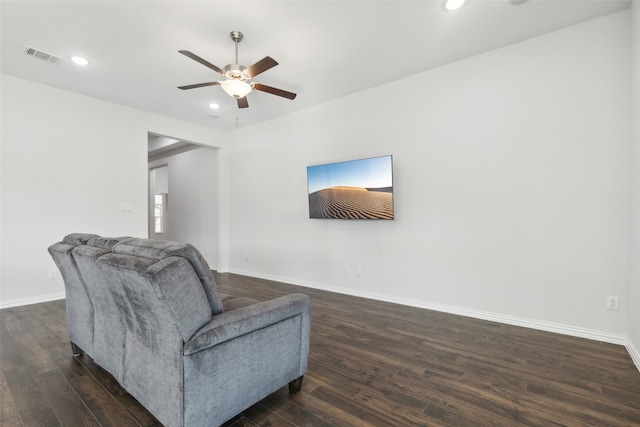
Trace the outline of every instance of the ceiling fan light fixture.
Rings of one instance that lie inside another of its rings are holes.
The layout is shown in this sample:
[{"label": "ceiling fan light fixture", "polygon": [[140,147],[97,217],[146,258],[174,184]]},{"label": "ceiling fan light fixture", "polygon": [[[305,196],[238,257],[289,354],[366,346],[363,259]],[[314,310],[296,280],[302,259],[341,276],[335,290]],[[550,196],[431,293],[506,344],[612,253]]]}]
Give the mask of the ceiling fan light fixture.
[{"label": "ceiling fan light fixture", "polygon": [[230,79],[222,82],[221,84],[222,88],[226,93],[235,98],[242,98],[251,92],[252,88],[249,84],[243,81],[239,80]]}]

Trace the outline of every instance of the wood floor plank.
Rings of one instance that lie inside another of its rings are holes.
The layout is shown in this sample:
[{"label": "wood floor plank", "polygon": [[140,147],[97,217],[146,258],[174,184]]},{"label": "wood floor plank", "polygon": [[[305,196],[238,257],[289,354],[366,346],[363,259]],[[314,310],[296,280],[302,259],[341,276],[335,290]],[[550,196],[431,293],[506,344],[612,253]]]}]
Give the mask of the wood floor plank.
[{"label": "wood floor plank", "polygon": [[[307,414],[305,417],[311,416],[315,419],[325,420],[316,425],[321,426],[326,424],[330,426],[348,426],[359,427],[368,426],[369,424],[363,422],[360,418],[324,402],[324,401],[313,396],[313,391],[324,384],[321,381],[315,382],[312,376],[306,375],[304,380],[302,392],[285,398],[287,402],[296,406],[295,412],[298,413],[302,411]],[[278,412],[283,416],[283,412],[288,410],[289,406],[283,407]]]},{"label": "wood floor plank", "polygon": [[396,425],[419,426],[423,426],[427,423],[428,419],[423,412],[429,404],[424,401],[399,391],[387,388],[382,390],[364,389],[354,398],[354,402],[359,402],[368,407],[374,407],[378,410],[392,417]]},{"label": "wood floor plank", "polygon": [[118,402],[130,415],[135,422],[142,426],[149,427],[159,427],[163,425],[145,408],[133,397],[126,392],[117,397]]},{"label": "wood floor plank", "polygon": [[364,426],[395,426],[399,425],[397,420],[396,420],[388,414],[382,412],[377,408],[367,406],[365,403],[354,400],[345,399],[333,390],[323,387],[319,387],[311,393],[312,395],[326,404],[337,408],[344,412],[351,414],[353,416],[362,420]]},{"label": "wood floor plank", "polygon": [[84,403],[101,425],[108,426],[136,427],[140,425],[131,415],[128,411],[124,409],[112,394],[111,394],[97,381],[87,371],[76,359],[67,355],[66,357],[57,359],[56,362],[60,371],[64,376]]},{"label": "wood floor plank", "polygon": [[391,381],[394,386],[416,395],[440,407],[459,414],[480,425],[513,426],[520,426],[527,425],[520,421],[521,417],[518,408],[514,409],[505,406],[492,400],[484,390],[459,382],[440,377],[438,378],[419,376],[404,372],[399,372]]},{"label": "wood floor plank", "polygon": [[0,371],[0,424],[7,426],[23,426],[18,409],[8,385],[4,373]]},{"label": "wood floor plank", "polygon": [[543,396],[551,402],[561,402],[561,406],[563,410],[578,415],[583,419],[598,425],[637,426],[640,419],[640,410],[635,409],[616,404],[610,404],[602,400],[597,400],[574,393],[566,392],[557,388],[546,387],[535,383],[530,383],[527,392]]},{"label": "wood floor plank", "polygon": [[2,364],[2,369],[10,369],[23,364],[21,359],[25,356],[22,354],[23,348],[13,339],[13,335],[7,330],[4,320],[8,318],[5,316],[0,324],[0,360]]},{"label": "wood floor plank", "polygon": [[470,418],[462,413],[438,406],[439,405],[431,404],[424,410],[424,414],[431,420],[425,425],[432,426],[440,425],[444,426],[467,427],[476,427],[480,425],[477,420]]},{"label": "wood floor plank", "polygon": [[87,426],[99,426],[100,424],[63,375],[58,370],[53,370],[36,376],[36,380],[52,409],[56,414],[62,425]]},{"label": "wood floor plank", "polygon": [[111,374],[103,369],[93,361],[90,357],[84,355],[75,359],[83,365],[87,372],[95,378],[113,397],[117,399],[126,394],[126,392]]},{"label": "wood floor plank", "polygon": [[455,372],[452,363],[458,355],[447,352],[442,352],[430,349],[428,361],[424,355],[424,349],[415,349],[411,352],[400,350],[406,348],[407,344],[397,343],[389,347],[374,343],[356,343],[351,339],[337,333],[331,335],[332,328],[317,327],[317,331],[323,330],[322,335],[314,334],[311,345],[323,345],[322,350],[318,356],[323,357],[339,355],[343,360],[356,359],[367,369],[378,372],[382,375],[391,375],[399,369],[408,370],[420,374],[430,367],[436,370],[438,365],[442,371],[446,371],[455,376],[462,377],[462,372]]},{"label": "wood floor plank", "polygon": [[327,364],[317,361],[313,358],[310,357],[309,362],[309,372],[313,379],[314,378],[323,382],[318,388],[322,387],[331,389],[342,398],[348,400],[352,400],[361,390],[358,385],[352,382],[351,378],[345,377],[341,371],[334,368],[333,364]]},{"label": "wood floor plank", "polygon": [[310,398],[307,393],[302,392],[291,395],[286,388],[282,388],[261,401],[261,405],[268,409],[280,417],[288,420],[296,426],[331,427],[334,425],[327,421],[321,416],[311,411],[304,410],[304,405],[300,404],[302,400]]},{"label": "wood floor plank", "polygon": [[58,426],[62,425],[47,401],[46,397],[29,371],[25,366],[10,369],[3,372],[21,418],[22,422],[26,425]]},{"label": "wood floor plank", "polygon": [[282,417],[271,410],[260,402],[254,405],[242,413],[244,418],[259,426],[288,427],[295,427],[296,425],[291,420]]}]

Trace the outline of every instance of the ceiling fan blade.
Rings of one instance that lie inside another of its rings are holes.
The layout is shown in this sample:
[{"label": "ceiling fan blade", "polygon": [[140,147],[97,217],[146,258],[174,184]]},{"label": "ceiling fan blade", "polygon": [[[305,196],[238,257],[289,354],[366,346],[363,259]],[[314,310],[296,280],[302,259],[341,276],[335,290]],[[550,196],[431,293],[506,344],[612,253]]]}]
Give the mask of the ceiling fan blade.
[{"label": "ceiling fan blade", "polygon": [[272,58],[266,55],[266,57],[257,62],[246,69],[245,72],[250,78],[252,78],[277,65],[279,63]]},{"label": "ceiling fan blade", "polygon": [[218,73],[222,75],[224,75],[224,71],[218,67],[212,64],[200,57],[188,51],[184,50],[181,50],[178,52],[196,61]]},{"label": "ceiling fan blade", "polygon": [[272,87],[257,83],[252,86],[256,90],[261,91],[282,97],[292,100],[297,96],[297,94],[286,91]]},{"label": "ceiling fan blade", "polygon": [[214,81],[216,82],[211,82],[195,84],[182,86],[178,87],[180,89],[185,90],[203,87],[216,85],[220,85],[220,81]]},{"label": "ceiling fan blade", "polygon": [[239,108],[247,108],[249,107],[247,98],[245,96],[241,98],[237,98],[237,103]]}]

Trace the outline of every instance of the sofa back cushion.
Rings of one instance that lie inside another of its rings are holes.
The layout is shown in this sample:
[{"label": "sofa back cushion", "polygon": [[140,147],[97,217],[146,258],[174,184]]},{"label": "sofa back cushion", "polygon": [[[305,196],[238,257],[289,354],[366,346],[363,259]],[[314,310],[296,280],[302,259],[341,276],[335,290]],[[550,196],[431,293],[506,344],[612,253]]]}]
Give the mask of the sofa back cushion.
[{"label": "sofa back cushion", "polygon": [[119,237],[103,237],[97,236],[92,238],[87,241],[86,245],[94,247],[99,248],[112,252],[114,245],[122,241],[132,239],[132,237],[125,236]]},{"label": "sofa back cushion", "polygon": [[[93,328],[94,332],[93,339],[93,360],[113,375],[117,380],[121,381],[124,369],[124,356],[123,352],[125,332],[124,321],[116,304],[128,304],[121,285],[117,282],[110,282],[105,279],[97,264],[97,258],[112,252],[112,248],[117,242],[129,238],[125,237],[112,238],[104,237],[95,237],[90,239],[83,245],[76,246],[73,251],[73,257],[84,281],[87,293],[91,300],[95,312]],[[114,295],[120,295],[119,299],[114,299]]]},{"label": "sofa back cushion", "polygon": [[180,257],[167,257],[158,261],[150,258],[110,253],[100,257],[97,261],[98,266],[104,275],[106,281],[119,284],[123,288],[128,302],[127,306],[117,304],[121,314],[125,319],[125,326],[135,334],[140,342],[146,343],[147,347],[160,350],[158,343],[171,341],[176,332],[180,335],[180,341],[168,345],[166,350],[175,351],[175,345],[179,344],[178,350],[184,341],[188,340],[200,327],[210,321],[212,314],[205,292],[196,273],[187,259]]},{"label": "sofa back cushion", "polygon": [[135,238],[131,238],[116,243],[113,247],[113,252],[117,254],[136,256],[156,260],[162,260],[169,257],[181,257],[187,260],[195,272],[204,291],[212,314],[218,314],[223,312],[223,305],[212,273],[205,259],[195,247],[189,244],[171,241]]},{"label": "sofa back cushion", "polygon": [[101,237],[95,234],[83,233],[72,233],[66,236],[65,236],[62,242],[66,244],[75,246],[82,245],[86,244],[90,239],[95,238]]},{"label": "sofa back cushion", "polygon": [[77,243],[79,241],[65,238],[62,242],[51,245],[48,250],[60,272],[64,280],[65,290],[67,303],[66,308],[67,322],[70,341],[81,348],[81,349],[92,357],[94,356],[93,343],[94,307],[86,288],[84,280],[73,257],[72,252],[78,245],[69,242]]}]

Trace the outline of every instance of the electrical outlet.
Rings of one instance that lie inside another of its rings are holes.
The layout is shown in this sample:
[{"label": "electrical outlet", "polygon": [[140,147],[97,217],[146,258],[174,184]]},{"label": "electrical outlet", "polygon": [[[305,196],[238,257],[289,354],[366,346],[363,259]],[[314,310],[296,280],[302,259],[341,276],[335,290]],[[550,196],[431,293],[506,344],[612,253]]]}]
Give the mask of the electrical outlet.
[{"label": "electrical outlet", "polygon": [[57,270],[53,269],[54,270],[49,270],[48,278],[51,280],[56,279],[57,277]]},{"label": "electrical outlet", "polygon": [[361,266],[358,266],[356,272],[357,276],[361,277],[363,274],[363,270]]},{"label": "electrical outlet", "polygon": [[350,273],[350,269],[349,265],[344,265],[344,267],[343,271],[345,275],[348,275]]},{"label": "electrical outlet", "polygon": [[249,262],[250,260],[250,255],[247,251],[247,253],[245,253],[245,262]]},{"label": "electrical outlet", "polygon": [[617,296],[607,296],[606,307],[607,309],[612,310],[619,310],[619,297]]}]

